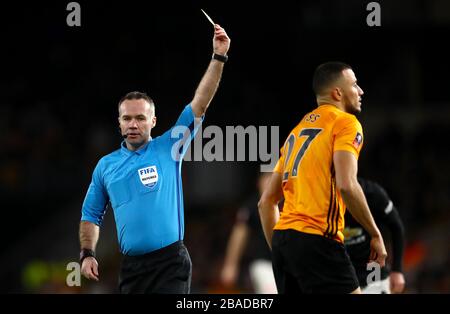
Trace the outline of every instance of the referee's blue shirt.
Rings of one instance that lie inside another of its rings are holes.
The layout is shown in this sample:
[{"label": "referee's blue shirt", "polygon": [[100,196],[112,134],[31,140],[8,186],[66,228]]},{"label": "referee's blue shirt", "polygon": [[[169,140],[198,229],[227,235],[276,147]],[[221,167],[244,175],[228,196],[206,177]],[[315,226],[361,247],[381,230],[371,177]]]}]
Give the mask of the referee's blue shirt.
[{"label": "referee's blue shirt", "polygon": [[182,159],[189,145],[199,128],[204,117],[196,118],[189,103],[184,109],[174,126],[162,135],[153,139],[137,151],[131,151],[126,148],[125,142],[121,143],[121,148],[101,158],[93,173],[92,179],[83,204],[81,221],[88,221],[100,226],[106,209],[106,205],[110,202],[114,212],[120,249],[123,254],[134,256],[144,254],[164,247],[184,238],[184,212],[181,173]]}]

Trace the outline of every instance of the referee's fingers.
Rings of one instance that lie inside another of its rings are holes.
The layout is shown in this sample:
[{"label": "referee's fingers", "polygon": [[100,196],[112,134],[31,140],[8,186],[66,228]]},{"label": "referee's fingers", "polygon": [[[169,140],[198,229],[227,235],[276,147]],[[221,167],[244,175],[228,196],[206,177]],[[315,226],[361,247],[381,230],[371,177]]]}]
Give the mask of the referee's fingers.
[{"label": "referee's fingers", "polygon": [[94,259],[90,261],[89,270],[89,278],[95,280],[95,281],[99,281],[98,276],[98,265],[95,259]]},{"label": "referee's fingers", "polygon": [[[98,273],[98,265],[97,263],[93,263],[92,268],[92,272],[97,278],[99,274]],[[97,279],[98,281],[98,278]]]},{"label": "referee's fingers", "polygon": [[94,274],[93,269],[89,269],[87,272],[87,278],[93,280],[97,281],[99,280],[97,276]]},{"label": "referee's fingers", "polygon": [[89,279],[88,272],[88,268],[86,264],[87,263],[86,260],[84,260],[81,266],[81,272],[83,276]]},{"label": "referee's fingers", "polygon": [[98,265],[95,259],[90,259],[89,257],[89,261],[87,258],[83,263],[81,271],[84,276],[88,279],[98,281]]},{"label": "referee's fingers", "polygon": [[224,32],[216,32],[215,35],[215,37],[227,37],[226,33]]}]

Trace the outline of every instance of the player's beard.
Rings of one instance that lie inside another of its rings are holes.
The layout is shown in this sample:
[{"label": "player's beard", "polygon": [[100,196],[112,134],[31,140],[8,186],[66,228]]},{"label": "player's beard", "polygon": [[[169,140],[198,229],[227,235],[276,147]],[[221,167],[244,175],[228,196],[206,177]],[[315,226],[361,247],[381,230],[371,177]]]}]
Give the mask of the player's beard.
[{"label": "player's beard", "polygon": [[344,97],[346,112],[351,114],[356,115],[360,113],[361,111],[361,106],[359,103],[359,97],[356,99],[352,101],[349,97],[345,96]]}]

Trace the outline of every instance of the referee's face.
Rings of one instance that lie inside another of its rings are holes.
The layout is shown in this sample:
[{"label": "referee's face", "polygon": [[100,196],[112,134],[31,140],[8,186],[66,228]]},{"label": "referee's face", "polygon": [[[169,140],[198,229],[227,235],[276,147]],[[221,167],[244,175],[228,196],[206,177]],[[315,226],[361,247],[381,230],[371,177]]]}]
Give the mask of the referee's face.
[{"label": "referee's face", "polygon": [[125,100],[121,105],[119,111],[119,123],[122,135],[127,137],[125,139],[128,149],[132,150],[136,150],[149,141],[151,133],[151,129],[156,125],[156,119],[153,108],[145,99],[133,99],[131,100]]},{"label": "referee's face", "polygon": [[357,80],[354,72],[350,69],[347,69],[342,72],[343,76],[341,80],[341,88],[343,96],[342,101],[346,112],[353,114],[360,113],[361,111],[361,97],[364,93],[357,83]]}]

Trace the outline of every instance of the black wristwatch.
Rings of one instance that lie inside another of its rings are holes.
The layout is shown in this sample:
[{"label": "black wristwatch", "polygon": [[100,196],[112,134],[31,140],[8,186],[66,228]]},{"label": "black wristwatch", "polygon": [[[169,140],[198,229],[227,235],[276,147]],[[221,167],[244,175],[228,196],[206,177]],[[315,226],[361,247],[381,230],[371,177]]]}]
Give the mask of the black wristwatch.
[{"label": "black wristwatch", "polygon": [[79,262],[81,266],[82,264],[84,259],[88,257],[94,257],[95,259],[95,252],[93,250],[87,249],[82,249],[80,253],[80,258]]},{"label": "black wristwatch", "polygon": [[213,59],[217,60],[221,62],[226,63],[228,59],[228,56],[226,55],[222,55],[214,53],[213,54]]}]

